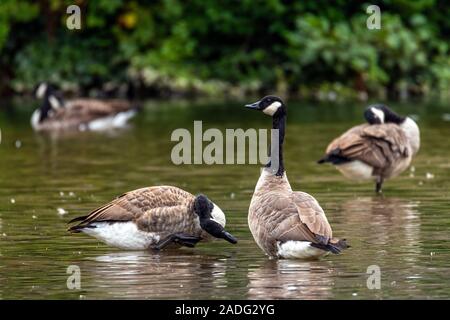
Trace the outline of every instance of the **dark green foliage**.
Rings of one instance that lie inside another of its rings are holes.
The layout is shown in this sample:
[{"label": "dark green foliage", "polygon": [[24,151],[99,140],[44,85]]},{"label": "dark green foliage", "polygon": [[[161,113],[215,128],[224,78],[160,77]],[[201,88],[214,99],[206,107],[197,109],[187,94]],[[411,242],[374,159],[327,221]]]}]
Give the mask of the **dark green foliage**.
[{"label": "dark green foliage", "polygon": [[[343,1],[231,0],[190,0],[129,1],[119,0],[74,1],[64,0],[1,0],[0,6],[0,90],[11,87],[18,91],[31,89],[38,81],[49,79],[68,89],[97,87],[106,82],[121,83],[129,79],[139,82],[154,93],[163,91],[198,92],[213,94],[224,91],[241,93],[247,91],[267,90],[305,94],[319,90],[352,93],[408,92],[420,94],[427,93],[432,89],[448,90],[450,82],[449,36],[450,32],[450,8],[446,0],[392,1],[371,1],[381,7],[382,30],[370,30],[366,29],[367,3]],[[74,2],[82,8],[82,30],[67,30],[66,25],[66,7]]]}]

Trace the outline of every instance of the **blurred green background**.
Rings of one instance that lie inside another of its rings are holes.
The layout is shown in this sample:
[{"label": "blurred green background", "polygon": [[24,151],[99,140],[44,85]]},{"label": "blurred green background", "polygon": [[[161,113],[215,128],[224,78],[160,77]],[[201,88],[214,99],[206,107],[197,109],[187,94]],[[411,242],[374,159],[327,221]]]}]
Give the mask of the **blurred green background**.
[{"label": "blurred green background", "polygon": [[[333,99],[337,96],[364,99],[372,97],[449,96],[450,72],[450,6],[447,0],[387,1],[332,1],[234,0],[224,1],[192,0],[127,1],[121,0],[0,0],[0,91],[2,96],[30,91],[39,81],[49,80],[60,85],[64,90],[88,94],[94,89],[113,88],[127,82],[133,83],[144,96],[203,95],[243,96],[250,93],[273,92],[286,95],[324,99]],[[67,7],[72,4],[80,5],[82,13],[82,30],[70,30],[66,27]],[[366,9],[371,3],[381,7],[381,30],[368,30]]]}]

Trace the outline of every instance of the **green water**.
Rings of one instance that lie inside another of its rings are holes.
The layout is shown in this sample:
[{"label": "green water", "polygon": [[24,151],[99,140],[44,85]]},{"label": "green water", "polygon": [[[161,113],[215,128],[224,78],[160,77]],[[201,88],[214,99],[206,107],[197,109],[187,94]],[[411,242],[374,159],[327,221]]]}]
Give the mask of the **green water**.
[{"label": "green water", "polygon": [[[270,126],[270,118],[243,108],[242,103],[230,102],[146,102],[143,111],[128,129],[107,133],[88,132],[55,136],[35,134],[28,125],[33,103],[19,100],[12,102],[0,102],[0,128],[2,136],[0,147],[0,299],[83,299],[122,298],[257,299],[283,298],[296,299],[347,299],[450,298],[450,108],[444,104],[423,103],[391,104],[400,113],[416,115],[422,132],[422,148],[413,163],[415,170],[386,183],[383,196],[375,196],[373,183],[357,183],[345,180],[334,168],[315,164],[329,141],[347,128],[362,121],[362,105],[290,103],[285,151],[286,170],[293,188],[313,194],[323,207],[337,237],[346,238],[353,247],[340,255],[328,256],[320,261],[306,262],[268,259],[257,247],[247,227],[247,210],[259,172],[259,165],[173,165],[170,159],[171,148],[176,144],[170,141],[171,132],[178,127],[193,130],[193,120],[203,120],[203,128],[266,128]],[[228,230],[240,239],[235,246],[223,241],[201,243],[195,248],[153,254],[146,252],[126,252],[111,248],[84,234],[71,235],[66,232],[66,222],[76,216],[85,214],[126,191],[141,187],[161,184],[178,186],[194,193],[205,193],[224,210],[227,216]],[[79,266],[81,273],[81,290],[68,290],[66,269],[71,265]],[[379,265],[381,272],[381,290],[369,290],[366,284],[369,265]],[[58,213],[58,207],[69,213],[62,215]]]}]

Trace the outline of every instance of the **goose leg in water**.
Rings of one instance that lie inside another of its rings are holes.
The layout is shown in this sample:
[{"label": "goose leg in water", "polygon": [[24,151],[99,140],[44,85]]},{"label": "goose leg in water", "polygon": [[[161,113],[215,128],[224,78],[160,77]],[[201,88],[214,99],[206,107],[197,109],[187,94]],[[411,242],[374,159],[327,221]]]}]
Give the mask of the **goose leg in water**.
[{"label": "goose leg in water", "polygon": [[168,246],[169,244],[174,243],[184,246],[189,247],[195,247],[195,245],[202,239],[199,237],[191,236],[191,235],[183,233],[174,233],[176,234],[172,234],[158,242],[154,247],[153,245],[153,249],[160,250]]},{"label": "goose leg in water", "polygon": [[384,180],[383,179],[381,176],[378,176],[376,180],[376,193],[382,193],[382,185]]}]

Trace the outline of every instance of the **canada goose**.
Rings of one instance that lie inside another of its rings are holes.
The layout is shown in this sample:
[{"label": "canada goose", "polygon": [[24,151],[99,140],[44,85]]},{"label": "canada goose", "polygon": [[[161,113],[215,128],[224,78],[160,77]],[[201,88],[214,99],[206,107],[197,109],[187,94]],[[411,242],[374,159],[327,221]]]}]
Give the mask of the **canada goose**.
[{"label": "canada goose", "polygon": [[[339,240],[332,237],[332,231],[324,212],[317,201],[310,195],[306,193],[292,190],[287,178],[283,161],[283,146],[285,131],[287,110],[285,105],[279,97],[273,96],[266,96],[262,100],[245,106],[249,108],[259,110],[273,118],[273,129],[278,130],[278,141],[276,135],[272,135],[272,150],[270,163],[262,171],[254,192],[249,209],[248,221],[250,229],[257,244],[265,253],[272,257],[309,259],[318,258],[330,252],[337,254],[347,247],[345,240]],[[272,163],[278,163],[277,167],[271,168]],[[274,151],[278,151],[278,158],[274,155]]]},{"label": "canada goose", "polygon": [[347,178],[358,180],[374,179],[376,183],[376,192],[381,194],[384,180],[397,176],[409,166],[413,157],[418,152],[420,145],[420,133],[417,124],[409,117],[400,116],[383,104],[370,105],[364,112],[364,116],[368,123],[353,127],[330,143],[326,150],[326,155],[317,162],[320,163],[331,162]]},{"label": "canada goose", "polygon": [[96,238],[111,246],[129,250],[162,249],[171,244],[193,247],[202,239],[209,240],[211,236],[224,239],[234,244],[238,241],[230,234],[224,230],[225,222],[225,216],[220,208],[203,195],[195,196],[181,189],[171,186],[155,186],[134,190],[126,193],[93,211],[89,215],[72,219],[69,223],[80,222],[67,230],[73,233],[83,232]]},{"label": "canada goose", "polygon": [[103,100],[88,98],[82,98],[66,101],[63,100],[53,85],[43,82],[35,89],[35,94],[37,98],[43,100],[42,106],[34,111],[31,118],[31,124],[34,130],[38,131],[57,130],[102,130],[114,128],[123,127],[129,119],[135,115],[137,109],[128,101],[116,99]]}]

